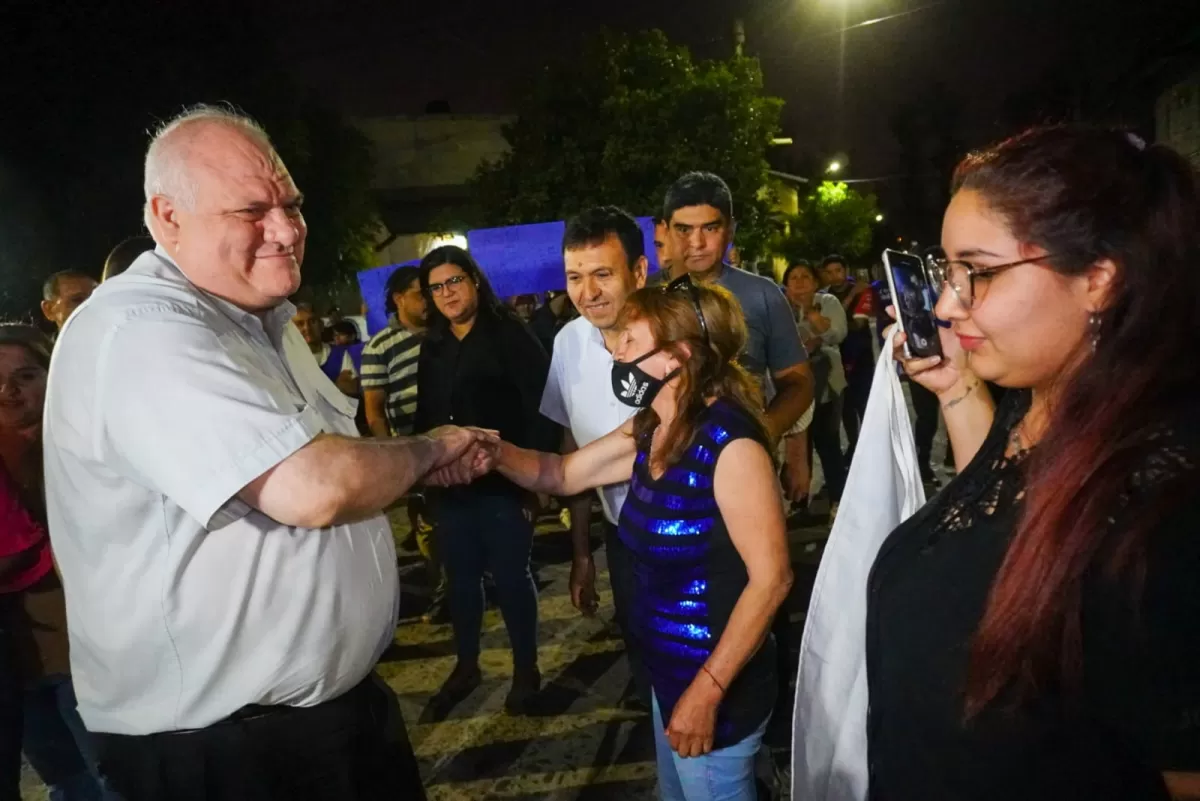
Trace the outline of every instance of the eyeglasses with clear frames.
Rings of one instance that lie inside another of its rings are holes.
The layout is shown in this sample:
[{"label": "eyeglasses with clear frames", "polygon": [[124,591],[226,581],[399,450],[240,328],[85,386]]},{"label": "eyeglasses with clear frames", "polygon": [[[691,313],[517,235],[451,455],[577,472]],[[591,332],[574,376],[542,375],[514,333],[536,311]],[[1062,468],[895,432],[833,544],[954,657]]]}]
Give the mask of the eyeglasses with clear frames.
[{"label": "eyeglasses with clear frames", "polygon": [[432,283],[428,285],[428,290],[432,296],[441,296],[447,288],[458,286],[470,278],[465,274],[460,274],[450,278],[443,282],[439,283]]},{"label": "eyeglasses with clear frames", "polygon": [[962,307],[969,311],[978,305],[986,292],[986,284],[977,284],[976,279],[992,277],[999,273],[1019,266],[1046,261],[1054,257],[1048,254],[993,266],[980,267],[963,260],[950,260],[929,256],[926,261],[930,279],[939,287],[949,285]]}]

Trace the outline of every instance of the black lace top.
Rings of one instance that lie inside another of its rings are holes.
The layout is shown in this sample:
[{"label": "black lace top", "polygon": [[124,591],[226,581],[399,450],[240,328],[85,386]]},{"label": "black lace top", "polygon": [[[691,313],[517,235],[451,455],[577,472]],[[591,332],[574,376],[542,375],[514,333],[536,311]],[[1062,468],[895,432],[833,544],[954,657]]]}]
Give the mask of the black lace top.
[{"label": "black lace top", "polygon": [[888,538],[875,563],[870,577],[866,647],[870,702],[868,738],[871,769],[871,799],[890,801],[1085,799],[1092,801],[1167,798],[1162,771],[1200,771],[1200,474],[1197,469],[1197,426],[1191,419],[1160,428],[1143,470],[1131,478],[1131,493],[1113,501],[1113,537],[1120,537],[1121,521],[1145,512],[1137,502],[1139,490],[1168,481],[1181,497],[1151,534],[1143,592],[1094,570],[1083,586],[1083,683],[1068,696],[1049,689],[1018,708],[1000,702],[964,724],[963,699],[970,640],[981,619],[991,585],[1015,528],[1024,493],[1023,456],[1004,457],[1010,433],[1029,407],[1028,392],[1008,392],[998,411],[993,429],[974,460],[953,483]]}]

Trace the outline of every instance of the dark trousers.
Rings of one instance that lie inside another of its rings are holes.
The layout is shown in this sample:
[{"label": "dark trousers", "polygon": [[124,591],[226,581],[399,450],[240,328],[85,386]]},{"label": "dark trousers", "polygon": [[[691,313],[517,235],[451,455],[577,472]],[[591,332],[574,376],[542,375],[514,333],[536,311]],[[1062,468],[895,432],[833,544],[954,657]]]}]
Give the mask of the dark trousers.
[{"label": "dark trousers", "polygon": [[874,365],[868,360],[850,369],[846,369],[847,386],[843,394],[842,420],[846,430],[848,444],[847,454],[852,454],[856,446],[863,417],[864,417],[873,379]]},{"label": "dark trousers", "polygon": [[845,460],[841,447],[841,435],[843,397],[839,394],[831,393],[831,399],[816,406],[809,429],[809,453],[810,463],[814,449],[821,462],[831,502],[836,503],[840,502],[846,479],[846,469]]},{"label": "dark trousers", "polygon": [[435,508],[443,562],[448,576],[450,607],[459,664],[477,663],[480,650],[480,634],[485,603],[482,580],[485,569],[490,572],[495,583],[496,596],[512,645],[514,669],[533,669],[537,663],[537,592],[530,569],[533,525],[526,517],[519,499],[512,495],[472,495],[460,493],[439,500]]},{"label": "dark trousers", "polygon": [[[19,668],[14,639],[10,630],[0,625],[0,801],[21,801],[20,784],[23,716],[23,682]],[[10,603],[12,599],[2,599],[0,603]]]},{"label": "dark trousers", "polygon": [[604,522],[605,544],[610,583],[613,596],[615,618],[621,629],[631,676],[639,700],[649,709],[652,705],[652,694],[650,678],[645,665],[639,640],[632,626],[631,612],[634,593],[634,580],[633,554],[621,541],[617,533],[617,526]]},{"label": "dark trousers", "polygon": [[113,801],[119,797],[105,790],[105,783],[98,771],[94,744],[79,715],[71,678],[66,675],[46,676],[26,689],[23,750],[29,762],[49,789],[52,801],[60,798],[72,801],[99,801],[104,798]]},{"label": "dark trousers", "polygon": [[914,437],[918,460],[922,475],[924,476],[931,470],[932,446],[937,431],[940,411],[937,395],[913,381],[908,381],[915,414],[914,429]]},{"label": "dark trousers", "polygon": [[415,758],[394,693],[374,674],[344,695],[314,707],[249,707],[227,720],[204,729],[139,736],[94,734],[101,767],[113,788],[131,801],[425,801]]}]

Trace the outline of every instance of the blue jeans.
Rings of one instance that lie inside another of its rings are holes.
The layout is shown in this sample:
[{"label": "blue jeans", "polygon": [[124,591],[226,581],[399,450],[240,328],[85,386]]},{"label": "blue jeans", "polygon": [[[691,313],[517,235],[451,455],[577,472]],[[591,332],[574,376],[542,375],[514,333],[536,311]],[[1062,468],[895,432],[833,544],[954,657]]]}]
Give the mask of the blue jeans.
[{"label": "blue jeans", "polygon": [[529,567],[534,525],[526,519],[519,499],[509,495],[463,495],[438,505],[436,513],[443,562],[448,578],[450,607],[458,661],[465,666],[477,662],[480,650],[480,635],[485,602],[482,583],[484,571],[489,570],[495,583],[496,597],[512,646],[514,669],[534,669],[537,664],[537,590]]},{"label": "blue jeans", "polygon": [[683,758],[673,751],[665,733],[665,726],[656,696],[653,703],[653,716],[660,801],[756,801],[755,762],[769,718],[762,723],[758,729],[736,744],[712,751],[700,757]]},{"label": "blue jeans", "polygon": [[24,699],[23,750],[30,763],[48,787],[50,801],[113,801],[120,798],[107,789],[97,767],[97,760],[90,738],[79,715],[70,676],[53,674],[26,689]]}]

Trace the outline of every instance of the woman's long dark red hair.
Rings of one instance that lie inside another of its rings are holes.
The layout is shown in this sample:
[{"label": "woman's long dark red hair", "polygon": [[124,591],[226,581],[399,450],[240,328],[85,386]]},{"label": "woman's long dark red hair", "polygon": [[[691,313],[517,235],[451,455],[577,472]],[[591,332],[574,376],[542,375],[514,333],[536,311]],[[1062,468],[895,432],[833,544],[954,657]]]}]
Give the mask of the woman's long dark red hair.
[{"label": "woman's long dark red hair", "polygon": [[[1071,127],[1036,128],[965,159],[956,170],[952,191],[977,190],[1021,242],[1037,245],[1056,257],[1047,262],[1060,273],[1079,276],[1100,260],[1110,259],[1117,267],[1113,291],[1100,317],[1098,346],[1062,379],[1046,434],[1027,463],[1026,494],[1018,527],[990,591],[986,611],[972,643],[966,698],[966,716],[973,716],[1003,693],[1019,699],[1038,689],[1075,687],[1081,670],[1081,610],[1083,577],[1098,561],[1109,578],[1122,577],[1136,583],[1144,565],[1145,545],[1157,518],[1141,514],[1120,531],[1119,543],[1109,539],[1116,500],[1128,492],[1133,474],[1144,465],[1155,423],[1188,413],[1200,399],[1200,359],[1194,351],[1200,312],[1200,204],[1195,173],[1185,159],[1164,146],[1148,146],[1120,131]],[[1145,505],[1161,514],[1179,488],[1163,487],[1156,501]]]}]

